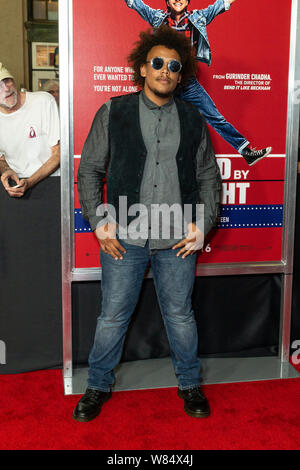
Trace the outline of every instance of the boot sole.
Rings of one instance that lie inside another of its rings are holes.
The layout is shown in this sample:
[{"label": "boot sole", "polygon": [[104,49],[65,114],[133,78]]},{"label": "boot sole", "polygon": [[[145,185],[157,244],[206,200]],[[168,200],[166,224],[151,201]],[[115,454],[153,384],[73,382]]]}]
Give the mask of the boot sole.
[{"label": "boot sole", "polygon": [[185,406],[184,409],[185,413],[191,417],[196,418],[206,418],[210,416],[210,411],[205,412],[201,413],[197,412],[193,412],[188,409]]}]

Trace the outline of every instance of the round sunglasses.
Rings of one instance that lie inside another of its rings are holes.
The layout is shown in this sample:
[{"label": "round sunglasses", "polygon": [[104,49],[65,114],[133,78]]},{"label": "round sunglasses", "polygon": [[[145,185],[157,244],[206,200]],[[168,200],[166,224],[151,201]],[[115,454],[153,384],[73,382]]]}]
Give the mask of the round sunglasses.
[{"label": "round sunglasses", "polygon": [[[168,61],[167,66],[169,71],[174,73],[178,73],[182,70],[182,65],[178,60],[172,59]],[[159,57],[155,57],[150,60],[152,61],[147,61],[147,63],[150,63],[153,69],[158,70],[162,69],[164,65],[166,60],[163,58]]]}]

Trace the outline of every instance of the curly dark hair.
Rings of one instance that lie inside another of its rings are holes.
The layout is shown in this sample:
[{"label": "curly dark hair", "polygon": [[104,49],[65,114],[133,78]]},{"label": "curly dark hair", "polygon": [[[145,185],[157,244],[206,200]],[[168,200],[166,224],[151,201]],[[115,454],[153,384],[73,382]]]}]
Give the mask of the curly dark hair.
[{"label": "curly dark hair", "polygon": [[133,69],[133,80],[134,84],[143,88],[146,79],[140,75],[140,67],[146,63],[148,54],[153,47],[158,46],[163,46],[167,48],[176,50],[180,57],[182,65],[181,76],[181,82],[179,86],[184,86],[188,81],[192,77],[196,74],[197,66],[197,62],[189,39],[184,35],[179,33],[166,25],[163,25],[153,31],[149,29],[140,33],[140,40],[136,42],[136,46],[128,56],[128,61]]}]

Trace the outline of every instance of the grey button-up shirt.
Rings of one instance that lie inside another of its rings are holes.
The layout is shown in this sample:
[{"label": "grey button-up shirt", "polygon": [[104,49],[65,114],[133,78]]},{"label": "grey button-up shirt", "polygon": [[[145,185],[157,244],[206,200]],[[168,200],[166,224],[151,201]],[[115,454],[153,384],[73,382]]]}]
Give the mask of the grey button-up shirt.
[{"label": "grey button-up shirt", "polygon": [[149,249],[157,249],[168,248],[173,245],[183,237],[182,227],[176,227],[180,234],[174,237],[174,218],[169,216],[171,212],[163,214],[158,209],[161,204],[166,204],[168,208],[175,204],[181,209],[181,197],[176,158],[180,142],[180,126],[178,112],[173,98],[167,103],[160,107],[147,98],[144,92],[141,92],[139,101],[140,123],[143,139],[147,150],[147,154],[140,191],[140,204],[144,205],[148,212],[140,215],[140,225],[139,230],[142,236],[140,239],[130,240],[131,231],[129,225],[129,239],[126,241],[143,247],[149,238]]},{"label": "grey button-up shirt", "polygon": [[[142,90],[139,97],[140,124],[143,138],[147,151],[147,155],[140,190],[140,203],[146,210],[139,213],[138,224],[130,224],[128,228],[128,238],[124,241],[139,246],[144,246],[149,238],[149,249],[165,249],[171,247],[186,235],[183,223],[181,204],[181,196],[176,157],[180,142],[180,123],[177,108],[173,97],[164,105],[160,107],[151,101]],[[97,195],[97,180],[93,172],[93,168],[104,173],[108,165],[109,153],[109,138],[108,134],[109,116],[111,100],[102,106],[96,115],[90,132],[84,146],[79,172],[79,186],[80,198],[84,216],[88,217],[92,230],[103,223],[101,216],[95,216],[97,206],[102,202]],[[218,171],[213,151],[206,126],[204,125],[203,136],[198,152],[206,151],[208,162],[208,177],[212,173],[218,177]],[[167,207],[173,206],[172,217],[162,217],[159,208],[163,204]],[[198,220],[197,224],[200,229],[204,230]],[[215,205],[215,199],[210,202]],[[155,214],[151,214],[151,207]]]}]

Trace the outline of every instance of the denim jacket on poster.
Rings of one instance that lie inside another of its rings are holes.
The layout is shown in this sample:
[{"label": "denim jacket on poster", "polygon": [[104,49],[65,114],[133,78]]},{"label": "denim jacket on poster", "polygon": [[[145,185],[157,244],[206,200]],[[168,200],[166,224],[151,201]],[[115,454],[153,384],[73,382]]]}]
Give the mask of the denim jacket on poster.
[{"label": "denim jacket on poster", "polygon": [[[189,20],[192,24],[199,32],[199,38],[197,50],[197,60],[205,63],[209,65],[211,64],[211,51],[208,39],[206,27],[217,15],[224,12],[230,8],[229,0],[217,0],[213,5],[209,5],[206,9],[190,11]],[[159,9],[154,9],[145,4],[142,0],[124,0],[128,7],[133,9],[146,21],[155,28],[161,26],[167,16],[167,12]]]}]

